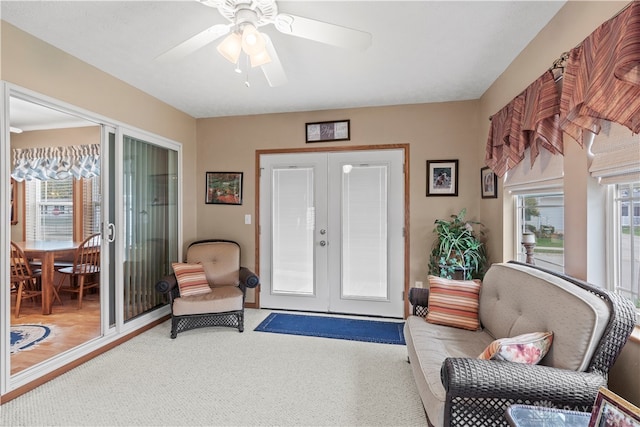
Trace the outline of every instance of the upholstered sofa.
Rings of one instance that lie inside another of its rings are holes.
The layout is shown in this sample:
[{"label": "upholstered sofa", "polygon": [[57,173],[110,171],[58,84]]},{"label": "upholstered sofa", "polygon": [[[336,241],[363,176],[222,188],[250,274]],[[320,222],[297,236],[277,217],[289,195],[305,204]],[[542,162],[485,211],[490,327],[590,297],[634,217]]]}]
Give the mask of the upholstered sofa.
[{"label": "upholstered sofa", "polygon": [[[470,330],[428,322],[425,317],[429,309],[429,289],[411,288],[409,297],[413,310],[404,327],[410,366],[430,424],[434,426],[484,426],[507,425],[504,415],[507,406],[520,403],[590,411],[600,386],[606,385],[608,372],[632,331],[635,320],[635,310],[630,301],[581,281],[529,265],[511,262],[491,265],[484,278],[479,291],[478,318],[482,329]],[[477,357],[496,339],[546,331],[553,332],[553,342],[539,365],[500,360],[482,360]]]}]

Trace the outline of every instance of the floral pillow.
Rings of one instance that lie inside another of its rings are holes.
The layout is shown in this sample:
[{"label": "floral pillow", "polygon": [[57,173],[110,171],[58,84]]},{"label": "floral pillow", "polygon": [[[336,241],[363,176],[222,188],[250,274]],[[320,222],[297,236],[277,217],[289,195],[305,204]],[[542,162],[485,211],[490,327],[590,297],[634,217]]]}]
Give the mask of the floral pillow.
[{"label": "floral pillow", "polygon": [[203,264],[173,263],[172,265],[178,284],[181,297],[196,295],[199,295],[211,292],[211,289],[209,285],[205,274]]},{"label": "floral pillow", "polygon": [[479,359],[487,359],[506,361],[529,364],[538,364],[544,357],[550,349],[553,339],[553,332],[533,332],[509,338],[504,338],[493,341],[480,355]]}]

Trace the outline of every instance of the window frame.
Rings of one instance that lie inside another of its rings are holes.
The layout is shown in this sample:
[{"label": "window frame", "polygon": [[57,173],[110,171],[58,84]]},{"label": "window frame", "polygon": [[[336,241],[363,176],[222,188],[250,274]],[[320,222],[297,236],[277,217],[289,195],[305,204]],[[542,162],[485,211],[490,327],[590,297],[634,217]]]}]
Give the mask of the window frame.
[{"label": "window frame", "polygon": [[[99,175],[93,178],[83,178],[79,179],[71,178],[72,200],[70,204],[72,207],[72,234],[71,239],[75,241],[80,241],[89,235],[99,231],[100,225],[100,220],[96,223],[98,228],[94,231],[85,230],[84,217],[87,207],[94,211],[95,203],[93,200],[87,200],[85,205],[84,195],[85,193],[85,186],[89,188],[89,192],[93,190],[97,181],[98,189],[101,183]],[[22,199],[23,224],[27,225],[27,195],[28,189],[27,187],[28,181],[23,181],[24,196]]]},{"label": "window frame", "polygon": [[[563,200],[562,208],[563,210],[563,224],[564,222],[564,198],[565,196],[563,188],[558,186],[545,186],[540,188],[530,187],[511,191],[513,211],[513,239],[514,243],[513,250],[513,259],[519,260],[524,262],[525,256],[524,246],[522,244],[522,235],[524,227],[520,213],[520,209],[519,198],[523,197],[548,196],[562,196]],[[552,264],[558,268],[550,268],[564,274],[565,266],[565,248],[563,243],[562,260],[562,264]],[[549,265],[545,267],[550,269]],[[547,260],[543,262],[549,263]]]},{"label": "window frame", "polygon": [[[618,261],[622,255],[620,248],[620,231],[622,225],[620,221],[621,213],[621,204],[617,196],[619,184],[608,184],[606,192],[606,203],[607,203],[605,215],[606,221],[606,237],[605,260],[607,284],[606,289],[619,295],[626,297],[622,292],[618,292],[621,287],[618,279],[621,277],[620,266]],[[636,306],[636,326],[640,326],[640,307],[637,307],[636,302],[631,299],[632,303]],[[640,281],[640,270],[638,275],[635,279]],[[633,185],[637,183],[621,184],[624,185]]]}]

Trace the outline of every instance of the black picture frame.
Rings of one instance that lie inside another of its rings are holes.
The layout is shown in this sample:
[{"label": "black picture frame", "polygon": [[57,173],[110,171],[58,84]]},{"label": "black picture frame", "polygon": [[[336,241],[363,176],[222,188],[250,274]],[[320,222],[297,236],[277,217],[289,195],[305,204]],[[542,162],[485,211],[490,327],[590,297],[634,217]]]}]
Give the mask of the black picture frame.
[{"label": "black picture frame", "polygon": [[459,161],[456,159],[454,160],[427,160],[427,170],[426,193],[426,197],[435,196],[458,196],[458,165]]},{"label": "black picture frame", "polygon": [[331,121],[307,123],[305,128],[306,134],[306,143],[312,143],[334,141],[345,141],[350,140],[350,120],[340,120],[338,121]]},{"label": "black picture frame", "polygon": [[238,205],[242,205],[243,172],[206,172],[206,185],[205,204]]},{"label": "black picture frame", "polygon": [[482,167],[480,173],[481,197],[484,199],[497,198],[498,194],[497,181],[497,175],[488,167]]}]

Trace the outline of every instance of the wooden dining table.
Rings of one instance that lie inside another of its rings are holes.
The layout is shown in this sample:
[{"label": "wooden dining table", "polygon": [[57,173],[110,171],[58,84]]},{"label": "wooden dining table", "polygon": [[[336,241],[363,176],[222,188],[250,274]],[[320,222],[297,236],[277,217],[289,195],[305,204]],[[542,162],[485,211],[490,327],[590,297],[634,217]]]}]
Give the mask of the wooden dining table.
[{"label": "wooden dining table", "polygon": [[41,283],[42,281],[42,314],[47,315],[52,313],[54,277],[54,264],[56,258],[73,256],[76,250],[82,242],[80,241],[51,241],[29,240],[27,241],[15,242],[23,251],[28,259],[40,259],[42,264]]}]

